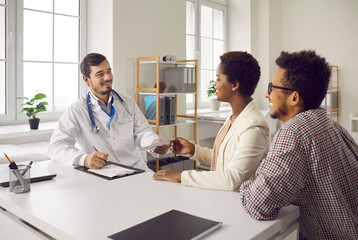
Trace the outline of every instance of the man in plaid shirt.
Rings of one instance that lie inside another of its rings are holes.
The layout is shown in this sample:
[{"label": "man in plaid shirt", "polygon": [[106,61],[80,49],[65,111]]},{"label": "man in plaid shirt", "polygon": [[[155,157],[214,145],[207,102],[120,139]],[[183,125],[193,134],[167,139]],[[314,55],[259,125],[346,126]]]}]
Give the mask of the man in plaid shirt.
[{"label": "man in plaid shirt", "polygon": [[319,107],[326,94],[330,76],[330,69],[324,58],[319,57],[314,51],[304,51],[291,53],[283,52],[276,62],[279,68],[274,75],[272,81],[269,85],[266,96],[270,101],[271,108],[270,113],[271,117],[280,119],[284,125],[276,133],[267,156],[262,162],[256,172],[256,179],[252,181],[247,181],[242,184],[240,190],[241,200],[245,210],[255,219],[271,220],[276,217],[281,207],[291,204],[295,204],[300,207],[300,239],[358,239],[358,146],[347,131],[337,123],[328,118],[325,110]]}]

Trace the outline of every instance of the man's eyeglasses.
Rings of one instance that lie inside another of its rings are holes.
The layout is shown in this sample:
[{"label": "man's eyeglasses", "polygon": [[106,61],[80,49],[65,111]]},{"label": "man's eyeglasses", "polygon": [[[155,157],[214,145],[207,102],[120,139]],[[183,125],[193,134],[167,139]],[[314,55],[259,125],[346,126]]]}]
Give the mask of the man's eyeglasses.
[{"label": "man's eyeglasses", "polygon": [[268,94],[270,95],[272,91],[273,88],[281,89],[283,90],[296,91],[296,90],[288,88],[277,86],[274,85],[270,82],[268,85]]}]

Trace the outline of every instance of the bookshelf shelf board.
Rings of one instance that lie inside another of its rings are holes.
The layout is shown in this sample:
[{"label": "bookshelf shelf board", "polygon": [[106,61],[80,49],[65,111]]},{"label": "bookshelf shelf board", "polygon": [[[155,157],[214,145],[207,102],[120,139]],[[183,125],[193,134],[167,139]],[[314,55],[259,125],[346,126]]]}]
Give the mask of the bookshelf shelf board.
[{"label": "bookshelf shelf board", "polygon": [[[175,122],[175,124],[161,125],[158,127],[163,128],[169,127],[180,126],[194,124],[197,122],[193,120],[183,119],[177,119]],[[155,125],[150,125],[154,128],[157,126]]]},{"label": "bookshelf shelf board", "polygon": [[[193,67],[194,69],[195,65],[195,62],[168,62],[160,61],[159,64],[164,65],[184,65],[188,66],[188,65]],[[141,60],[140,59],[139,64],[155,64],[158,62],[154,60]]]},{"label": "bookshelf shelf board", "polygon": [[[173,93],[159,93],[159,96],[173,96],[181,94],[196,94],[196,92],[191,92],[179,93],[175,92]],[[156,92],[150,91],[141,91],[137,94],[141,95],[145,95],[156,96]]]}]

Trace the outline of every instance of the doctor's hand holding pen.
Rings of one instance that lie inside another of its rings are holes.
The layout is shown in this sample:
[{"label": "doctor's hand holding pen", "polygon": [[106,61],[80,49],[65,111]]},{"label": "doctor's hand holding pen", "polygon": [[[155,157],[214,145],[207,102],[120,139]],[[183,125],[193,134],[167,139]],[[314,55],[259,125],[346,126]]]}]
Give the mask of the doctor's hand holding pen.
[{"label": "doctor's hand holding pen", "polygon": [[96,148],[94,146],[94,150],[96,150],[90,154],[86,157],[84,162],[84,166],[91,169],[99,169],[103,167],[107,162],[109,154],[108,153],[98,152]]},{"label": "doctor's hand holding pen", "polygon": [[[165,154],[168,150],[170,147],[170,142],[169,142],[165,144],[160,146],[155,146],[157,147],[152,148],[152,151],[158,154]],[[157,139],[153,141],[152,144],[156,143],[157,142],[163,141],[163,139]]]}]

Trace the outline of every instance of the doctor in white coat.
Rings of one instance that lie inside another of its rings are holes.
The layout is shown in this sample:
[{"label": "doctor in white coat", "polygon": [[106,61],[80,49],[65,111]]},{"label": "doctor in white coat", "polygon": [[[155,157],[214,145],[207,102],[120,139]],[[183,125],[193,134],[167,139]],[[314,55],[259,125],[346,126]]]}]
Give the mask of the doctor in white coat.
[{"label": "doctor in white coat", "polygon": [[[151,127],[133,99],[126,95],[117,93],[112,89],[113,77],[110,66],[105,56],[97,53],[91,53],[84,58],[81,64],[81,72],[83,75],[83,79],[90,88],[89,92],[79,100],[71,105],[63,114],[60,118],[57,126],[51,138],[47,155],[53,160],[59,161],[71,165],[77,165],[84,166],[88,168],[97,169],[103,167],[107,160],[142,169],[147,170],[149,169],[137,147],[143,147],[159,141],[158,136],[153,132]],[[169,144],[157,147],[149,151],[155,157],[159,154],[163,154],[169,149]]]}]

